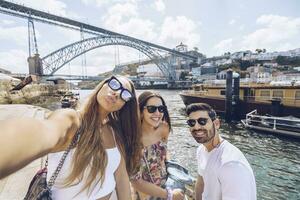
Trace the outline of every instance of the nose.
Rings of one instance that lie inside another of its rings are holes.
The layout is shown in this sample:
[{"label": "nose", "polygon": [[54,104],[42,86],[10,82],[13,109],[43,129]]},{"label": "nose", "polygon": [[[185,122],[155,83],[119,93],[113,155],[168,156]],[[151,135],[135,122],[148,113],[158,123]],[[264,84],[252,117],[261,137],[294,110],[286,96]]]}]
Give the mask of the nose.
[{"label": "nose", "polygon": [[119,98],[120,96],[120,90],[118,90],[116,91],[111,89],[111,93],[114,97]]}]

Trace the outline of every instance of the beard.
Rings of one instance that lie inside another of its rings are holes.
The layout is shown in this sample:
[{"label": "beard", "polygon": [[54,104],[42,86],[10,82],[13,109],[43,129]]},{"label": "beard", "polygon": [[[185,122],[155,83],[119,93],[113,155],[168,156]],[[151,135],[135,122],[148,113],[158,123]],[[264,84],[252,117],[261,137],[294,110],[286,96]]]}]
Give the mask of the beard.
[{"label": "beard", "polygon": [[[214,138],[215,134],[215,131],[214,126],[211,130],[203,129],[201,129],[193,130],[192,133],[193,138],[195,139],[197,143],[204,144],[210,141]],[[202,136],[201,137],[197,136],[197,132],[199,131],[203,132]]]}]

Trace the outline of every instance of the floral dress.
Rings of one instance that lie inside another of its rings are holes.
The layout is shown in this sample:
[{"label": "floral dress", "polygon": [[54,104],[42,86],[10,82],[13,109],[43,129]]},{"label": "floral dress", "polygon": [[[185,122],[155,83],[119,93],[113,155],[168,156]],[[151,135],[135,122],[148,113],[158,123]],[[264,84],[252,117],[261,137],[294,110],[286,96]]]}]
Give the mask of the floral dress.
[{"label": "floral dress", "polygon": [[[140,168],[138,172],[130,179],[135,180],[143,179],[143,180],[154,184],[161,187],[165,184],[167,177],[166,165],[165,165],[167,154],[167,145],[164,141],[160,141],[157,143],[144,148],[143,158],[141,159]],[[146,199],[153,200],[158,200],[162,198],[149,197],[147,198],[142,198],[140,193],[136,195],[136,200],[142,200]]]}]

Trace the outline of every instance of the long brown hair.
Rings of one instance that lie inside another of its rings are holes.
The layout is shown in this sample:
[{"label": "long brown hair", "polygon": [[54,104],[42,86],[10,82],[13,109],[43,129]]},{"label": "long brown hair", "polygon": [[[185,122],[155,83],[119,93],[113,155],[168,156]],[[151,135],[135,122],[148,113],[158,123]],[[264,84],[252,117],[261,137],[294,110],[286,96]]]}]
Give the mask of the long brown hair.
[{"label": "long brown hair", "polygon": [[[163,98],[160,94],[149,91],[144,91],[146,92],[141,93],[138,98],[139,106],[140,113],[142,113],[149,99],[153,97],[157,97],[157,98],[161,99],[163,105],[167,107],[165,102]],[[169,129],[172,130],[170,117],[169,114],[168,109],[166,109],[164,113],[163,120],[167,122],[169,126]]]},{"label": "long brown hair", "polygon": [[[101,132],[100,115],[98,111],[99,105],[96,96],[108,79],[107,79],[99,83],[92,93],[81,111],[82,121],[79,130],[80,136],[74,153],[72,169],[70,174],[65,181],[65,186],[75,185],[76,184],[83,180],[85,169],[90,168],[87,174],[87,181],[81,191],[88,189],[88,194],[91,190],[90,189],[95,187],[101,180],[101,186],[105,178],[105,172],[108,160],[101,138]],[[133,173],[138,167],[140,158],[139,154],[140,142],[140,126],[137,102],[134,85],[129,79],[132,93],[134,96],[130,101],[126,102],[120,110],[113,112],[108,115],[109,120],[109,124],[114,130],[118,147],[126,162],[126,166],[128,174]]]}]

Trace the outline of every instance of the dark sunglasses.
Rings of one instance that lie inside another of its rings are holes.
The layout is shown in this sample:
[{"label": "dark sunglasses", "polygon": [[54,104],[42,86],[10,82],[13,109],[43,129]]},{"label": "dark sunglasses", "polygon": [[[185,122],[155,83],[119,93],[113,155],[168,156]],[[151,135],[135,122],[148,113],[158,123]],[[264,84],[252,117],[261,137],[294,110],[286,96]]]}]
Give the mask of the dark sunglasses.
[{"label": "dark sunglasses", "polygon": [[191,119],[187,120],[187,124],[191,127],[194,127],[196,124],[197,121],[199,125],[204,126],[207,124],[208,120],[208,118],[201,118],[201,117],[197,119]]},{"label": "dark sunglasses", "polygon": [[153,113],[156,112],[157,109],[160,113],[164,113],[166,109],[166,106],[162,105],[158,106],[149,105],[144,107],[145,108],[146,108],[149,113]]},{"label": "dark sunglasses", "polygon": [[125,89],[122,85],[122,84],[116,77],[112,76],[111,78],[106,81],[106,82],[110,88],[111,89],[115,91],[121,90],[120,95],[121,99],[126,102],[128,102],[132,97],[133,99],[133,94],[127,89]]}]

